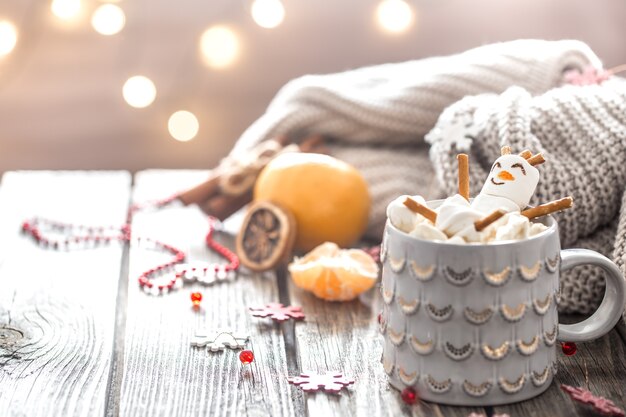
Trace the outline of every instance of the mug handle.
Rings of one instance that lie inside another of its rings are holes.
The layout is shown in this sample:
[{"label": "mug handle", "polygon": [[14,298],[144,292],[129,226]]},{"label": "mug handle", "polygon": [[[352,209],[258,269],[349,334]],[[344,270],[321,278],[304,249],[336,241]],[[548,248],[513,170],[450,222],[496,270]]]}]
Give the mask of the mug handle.
[{"label": "mug handle", "polygon": [[606,257],[594,251],[583,249],[567,249],[561,251],[561,273],[577,266],[588,264],[601,267],[606,273],[605,277],[606,287],[604,297],[601,304],[593,314],[582,322],[567,325],[559,323],[558,330],[558,341],[578,342],[592,340],[600,337],[609,332],[615,325],[623,313],[626,297],[626,281],[617,265]]}]

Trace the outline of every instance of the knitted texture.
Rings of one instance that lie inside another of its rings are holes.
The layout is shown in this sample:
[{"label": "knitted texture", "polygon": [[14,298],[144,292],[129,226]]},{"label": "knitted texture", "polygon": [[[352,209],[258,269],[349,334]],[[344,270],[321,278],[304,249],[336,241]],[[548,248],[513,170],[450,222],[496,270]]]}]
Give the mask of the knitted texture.
[{"label": "knitted texture", "polygon": [[[531,204],[535,205],[572,195],[576,206],[557,215],[562,245],[592,249],[613,258],[624,268],[625,253],[624,216],[618,217],[623,200],[626,181],[626,81],[614,78],[599,85],[584,86],[564,86],[534,97],[520,87],[513,87],[500,95],[492,94],[468,97],[451,106],[444,111],[435,127],[426,137],[437,176],[447,193],[455,193],[457,181],[457,153],[466,152],[470,154],[471,187],[474,194],[479,192],[494,160],[500,155],[500,147],[506,144],[516,151],[527,149],[544,154],[547,162],[540,166],[541,177]],[[562,296],[560,306],[562,311],[588,313],[596,308],[604,293],[604,274],[599,268],[584,266],[563,274],[561,282]],[[617,234],[618,225],[623,229]]]},{"label": "knitted texture", "polygon": [[[480,47],[458,55],[364,68],[337,74],[300,77],[283,87],[262,116],[246,130],[234,148],[234,154],[263,140],[281,135],[297,138],[312,133],[322,134],[334,140],[329,146],[333,155],[350,163],[362,172],[369,184],[373,203],[367,236],[381,238],[387,204],[400,194],[420,194],[430,200],[456,191],[456,152],[465,150],[470,154],[472,194],[478,193],[502,144],[506,143],[516,149],[528,148],[535,152],[544,152],[549,162],[540,167],[542,177],[533,203],[545,202],[568,195],[574,196],[576,207],[558,217],[563,244],[587,247],[612,256],[622,268],[626,262],[624,236],[626,232],[626,210],[622,201],[624,183],[626,116],[623,83],[613,79],[600,86],[555,88],[561,84],[564,70],[589,67],[602,68],[599,60],[585,44],[577,41],[547,41],[524,40]],[[596,307],[603,293],[603,274],[593,267],[581,267],[563,275],[561,311],[587,312]],[[428,138],[431,153],[423,137],[438,123]],[[623,214],[617,217],[621,206]]]}]

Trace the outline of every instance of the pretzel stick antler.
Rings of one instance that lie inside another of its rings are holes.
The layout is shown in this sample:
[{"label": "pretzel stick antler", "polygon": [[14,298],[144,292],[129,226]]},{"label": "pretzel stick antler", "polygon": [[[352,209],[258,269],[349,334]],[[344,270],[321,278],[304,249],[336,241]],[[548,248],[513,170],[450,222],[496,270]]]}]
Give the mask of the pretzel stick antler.
[{"label": "pretzel stick antler", "polygon": [[525,210],[520,213],[530,219],[532,219],[567,209],[573,206],[573,197],[566,197],[564,198],[547,203],[531,208]]},{"label": "pretzel stick antler", "polygon": [[409,197],[407,197],[404,202],[404,205],[412,211],[419,214],[423,216],[429,220],[433,223],[436,223],[437,214],[435,211],[416,201]]},{"label": "pretzel stick antler", "polygon": [[534,166],[539,165],[545,162],[545,160],[543,156],[543,154],[539,153],[527,159],[527,161],[530,165]]},{"label": "pretzel stick antler", "polygon": [[468,201],[470,197],[469,168],[468,155],[462,153],[457,155],[458,167],[458,193]]},{"label": "pretzel stick antler", "polygon": [[520,153],[519,154],[522,158],[527,159],[527,160],[532,157],[532,152],[530,150],[526,149]]},{"label": "pretzel stick antler", "polygon": [[496,210],[487,216],[474,222],[475,230],[479,232],[483,230],[506,214],[503,210]]}]

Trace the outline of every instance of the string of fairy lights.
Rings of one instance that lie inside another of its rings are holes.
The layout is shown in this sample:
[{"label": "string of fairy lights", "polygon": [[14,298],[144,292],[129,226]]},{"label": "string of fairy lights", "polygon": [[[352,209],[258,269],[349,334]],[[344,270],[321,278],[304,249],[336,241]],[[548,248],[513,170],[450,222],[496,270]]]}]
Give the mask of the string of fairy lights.
[{"label": "string of fairy lights", "polygon": [[[201,35],[198,46],[203,64],[214,70],[223,70],[235,65],[240,52],[241,34],[227,24],[209,26]],[[404,0],[380,0],[374,11],[375,19],[380,29],[391,34],[401,34],[411,28],[415,20],[415,12],[412,6]],[[105,0],[91,11],[90,22],[93,29],[102,36],[112,36],[121,32],[126,25],[126,15],[120,0]],[[146,76],[138,74],[130,77],[122,85],[122,95],[126,103],[133,108],[145,108],[153,104],[157,97],[157,88],[154,82]],[[280,26],[286,16],[285,6],[281,0],[251,0],[249,11],[252,19],[258,26],[267,29],[274,29]],[[170,135],[175,139],[182,142],[190,141],[197,136],[200,126],[198,119],[193,113],[187,110],[178,110],[171,114],[167,124]],[[76,21],[85,12],[87,0],[51,0],[50,11],[56,20],[69,24]],[[19,48],[19,29],[11,20],[0,17],[0,62],[8,56],[15,48]]]}]

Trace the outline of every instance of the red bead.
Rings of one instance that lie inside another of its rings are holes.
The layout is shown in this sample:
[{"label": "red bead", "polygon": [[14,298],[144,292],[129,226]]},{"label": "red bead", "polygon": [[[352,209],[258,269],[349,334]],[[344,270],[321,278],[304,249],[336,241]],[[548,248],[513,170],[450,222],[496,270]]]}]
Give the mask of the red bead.
[{"label": "red bead", "polygon": [[382,324],[382,313],[379,313],[377,317],[377,320],[379,324]]},{"label": "red bead", "polygon": [[241,363],[246,364],[250,364],[254,359],[254,355],[252,351],[250,350],[244,350],[240,352],[239,357]]},{"label": "red bead", "polygon": [[403,402],[409,405],[413,405],[417,402],[418,398],[417,394],[414,388],[410,387],[407,387],[402,390],[401,395]]},{"label": "red bead", "polygon": [[194,292],[192,293],[191,294],[191,300],[194,307],[198,307],[200,304],[202,300],[202,293],[198,292]]},{"label": "red bead", "polygon": [[562,342],[561,344],[563,353],[567,356],[573,356],[577,351],[577,347],[575,343],[573,342]]}]

